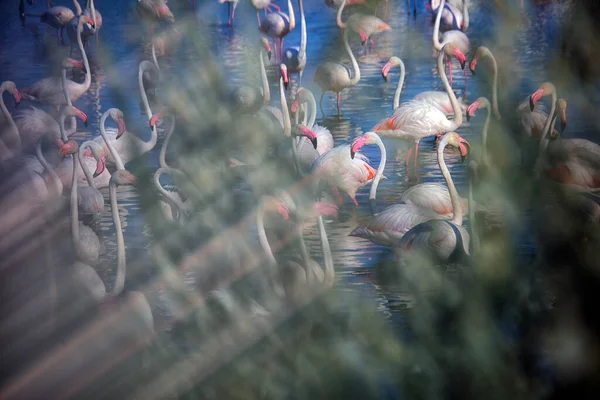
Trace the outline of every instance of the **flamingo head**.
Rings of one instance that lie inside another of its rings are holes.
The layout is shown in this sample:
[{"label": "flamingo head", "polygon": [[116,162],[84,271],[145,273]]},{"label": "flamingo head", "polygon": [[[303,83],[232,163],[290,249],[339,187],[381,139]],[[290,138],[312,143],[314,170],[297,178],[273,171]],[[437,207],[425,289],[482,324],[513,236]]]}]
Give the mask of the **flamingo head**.
[{"label": "flamingo head", "polygon": [[117,185],[130,185],[135,186],[137,182],[136,176],[134,175],[130,172],[124,169],[120,170],[118,170],[113,173],[111,177],[111,182],[113,182]]},{"label": "flamingo head", "polygon": [[269,42],[266,38],[262,37],[261,38],[261,44],[267,53],[268,59],[271,60],[272,51]]},{"label": "flamingo head", "polygon": [[459,62],[462,70],[464,70],[466,62],[466,58],[465,56],[457,47],[453,46],[453,53],[456,58]]},{"label": "flamingo head", "polygon": [[126,127],[124,119],[124,115],[122,111],[120,109],[116,108],[112,108],[108,110],[110,118],[117,123],[117,132],[116,139],[119,139],[123,134],[126,130]]},{"label": "flamingo head", "polygon": [[88,29],[93,30],[95,30],[96,25],[92,18],[89,17],[85,15],[83,15],[79,17],[79,31],[82,31],[83,27],[84,24],[88,25]]},{"label": "flamingo head", "polygon": [[265,205],[265,210],[275,212],[281,215],[283,219],[287,221],[289,219],[290,211],[283,201],[275,197],[271,196],[267,196],[267,201]]},{"label": "flamingo head", "polygon": [[83,121],[85,126],[87,127],[87,115],[76,107],[68,105],[64,107],[63,112],[64,116],[69,117],[76,117]]},{"label": "flamingo head", "polygon": [[69,140],[60,146],[59,150],[59,154],[61,157],[65,157],[67,155],[72,154],[76,154],[78,151],[78,145],[76,141],[74,140]]},{"label": "flamingo head", "polygon": [[167,113],[171,112],[170,111],[168,107],[164,106],[149,119],[149,124],[151,128],[154,128],[159,120]]},{"label": "flamingo head", "polygon": [[388,79],[388,75],[389,71],[391,68],[402,64],[402,62],[400,58],[393,56],[389,58],[389,60],[383,67],[381,72],[383,78],[386,82]]},{"label": "flamingo head", "polygon": [[19,104],[21,100],[21,95],[17,88],[16,84],[14,82],[10,81],[5,81],[3,85],[6,90],[10,92],[13,96],[15,100],[15,105]]},{"label": "flamingo head", "polygon": [[477,63],[477,53],[472,59],[469,64],[469,68],[473,76],[474,74],[475,76],[475,71]]},{"label": "flamingo head", "polygon": [[474,114],[476,110],[489,107],[490,105],[489,101],[484,97],[480,97],[467,107],[466,114],[467,121],[471,120],[470,119]]},{"label": "flamingo head", "polygon": [[563,132],[566,127],[567,120],[566,116],[566,112],[567,104],[566,100],[561,98],[557,100],[557,107],[559,115],[560,121],[560,128],[561,133]]},{"label": "flamingo head", "polygon": [[280,69],[281,77],[283,80],[284,87],[287,91],[289,83],[287,68],[287,67],[284,63],[280,64]]},{"label": "flamingo head", "polygon": [[363,146],[367,145],[376,144],[380,140],[378,135],[374,132],[368,132],[355,139],[352,143],[350,147],[351,152],[350,155],[353,160],[355,155]]},{"label": "flamingo head", "polygon": [[93,176],[95,178],[103,173],[105,169],[105,160],[101,158],[98,158],[97,161],[96,169],[95,170]]},{"label": "flamingo head", "polygon": [[555,93],[555,88],[553,84],[549,82],[545,82],[533,93],[531,94],[529,99],[530,101],[530,110],[533,111],[535,106],[535,105],[540,98]]},{"label": "flamingo head", "polygon": [[308,138],[311,142],[312,143],[314,148],[316,149],[317,147],[317,135],[311,130],[303,125],[299,124],[295,126],[297,136],[304,136]]},{"label": "flamingo head", "polygon": [[443,140],[445,140],[448,145],[458,148],[461,156],[461,162],[464,162],[470,150],[470,144],[456,132],[450,132],[445,134]]},{"label": "flamingo head", "polygon": [[62,68],[67,69],[76,68],[81,69],[85,71],[84,65],[81,61],[70,58],[68,58],[64,60],[62,64]]}]

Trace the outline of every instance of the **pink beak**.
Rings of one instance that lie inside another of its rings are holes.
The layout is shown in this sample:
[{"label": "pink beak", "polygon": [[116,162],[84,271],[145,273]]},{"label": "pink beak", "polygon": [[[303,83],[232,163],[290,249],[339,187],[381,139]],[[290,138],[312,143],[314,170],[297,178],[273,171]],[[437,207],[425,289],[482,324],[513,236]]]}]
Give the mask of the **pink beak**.
[{"label": "pink beak", "polygon": [[479,108],[480,102],[477,100],[470,105],[469,105],[466,112],[467,120],[468,121],[474,114],[475,110],[476,110]]},{"label": "pink beak", "polygon": [[16,88],[14,92],[13,91],[13,96],[16,104],[19,104],[21,100],[21,95],[20,93]]},{"label": "pink beak", "polygon": [[117,134],[116,139],[120,138],[125,131],[126,129],[124,120],[121,117],[117,122]]},{"label": "pink beak", "polygon": [[365,136],[359,136],[361,137],[357,138],[352,142],[351,147],[351,158],[354,159],[354,156],[359,149],[364,146],[364,144],[366,140]]},{"label": "pink beak", "polygon": [[78,118],[82,120],[87,127],[87,116],[85,113],[78,109],[74,107],[75,108],[75,112]]},{"label": "pink beak", "polygon": [[530,97],[530,109],[532,112],[535,106],[535,105],[544,94],[544,90],[542,89],[537,89]]},{"label": "pink beak", "polygon": [[337,217],[338,213],[338,208],[335,204],[324,202],[313,202],[313,207],[320,215],[325,216]]},{"label": "pink beak", "polygon": [[466,57],[465,56],[459,49],[455,47],[453,51],[455,56],[460,63],[462,69],[464,70],[466,61]]},{"label": "pink beak", "polygon": [[388,62],[383,66],[382,71],[382,75],[383,79],[387,81],[388,74],[390,69],[391,69],[391,64]]},{"label": "pink beak", "polygon": [[311,130],[307,128],[302,126],[298,126],[298,129],[312,142],[315,149],[317,148],[317,137],[315,133]]},{"label": "pink beak", "polygon": [[289,218],[289,212],[288,208],[282,203],[283,202],[277,201],[277,205],[276,205],[278,213],[281,215],[284,220],[288,220]]},{"label": "pink beak", "polygon": [[98,160],[96,169],[93,176],[94,178],[100,175],[104,172],[105,168],[105,164],[103,160],[101,159],[99,160]]}]

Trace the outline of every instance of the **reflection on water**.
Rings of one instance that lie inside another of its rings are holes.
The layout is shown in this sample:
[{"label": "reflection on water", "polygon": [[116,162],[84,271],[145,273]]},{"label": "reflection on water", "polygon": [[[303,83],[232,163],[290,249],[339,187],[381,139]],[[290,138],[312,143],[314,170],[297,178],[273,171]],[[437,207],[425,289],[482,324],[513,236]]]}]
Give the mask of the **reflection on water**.
[{"label": "reflection on water", "polygon": [[[351,36],[350,43],[360,62],[361,80],[357,86],[342,92],[342,117],[336,116],[335,96],[328,92],[323,102],[325,115],[319,114],[318,123],[330,129],[337,145],[350,141],[392,113],[392,101],[400,70],[392,69],[388,83],[381,78],[381,68],[391,55],[401,57],[406,65],[406,78],[400,101],[405,101],[426,90],[443,90],[430,48],[432,24],[430,14],[421,11],[415,20],[407,16],[400,2],[390,3],[389,22],[393,30],[374,37],[376,47],[366,56],[358,38]],[[88,115],[90,125],[78,138],[87,138],[97,135],[100,115],[111,106],[124,110],[128,129],[146,140],[150,134],[145,115],[140,114],[140,98],[137,80],[138,63],[143,57],[141,46],[129,34],[138,28],[127,7],[131,2],[122,2],[118,7],[102,9],[105,24],[100,31],[100,47],[91,46],[92,82],[91,89],[74,104]],[[396,325],[401,326],[401,314],[412,305],[405,291],[386,285],[385,267],[376,267],[394,258],[389,250],[362,239],[348,236],[352,229],[369,215],[368,187],[363,187],[356,196],[361,207],[355,209],[347,198],[338,219],[326,224],[333,248],[337,272],[336,290],[348,290],[360,293]],[[25,27],[20,26],[15,9],[1,17],[6,30],[0,41],[0,76],[16,82],[19,87],[25,87],[48,75],[46,60],[50,52],[57,61],[68,54],[68,47],[55,46],[53,29],[28,21]],[[233,28],[214,22],[219,8],[216,3],[206,2],[198,13],[198,29],[203,29],[211,40],[211,49],[216,52],[228,85],[232,87],[246,79],[259,86],[258,57],[248,49],[256,48],[259,36],[254,25],[240,23]],[[536,76],[518,92],[521,99],[542,80],[537,66],[545,61],[549,35],[561,15],[563,4],[554,4],[540,10],[538,15],[508,43],[509,53],[517,60],[513,70],[500,73],[500,80],[515,79],[503,84],[520,85],[520,78],[535,70]],[[325,7],[321,0],[313,0],[305,4],[308,29],[308,50],[304,82],[319,101],[320,90],[312,81],[316,68],[326,60],[340,60],[350,66],[350,62],[341,45],[341,36],[335,24],[335,11]],[[149,275],[147,250],[151,239],[142,216],[135,188],[118,188],[119,208],[127,249],[128,268],[127,285],[134,288]],[[379,186],[378,201],[380,209],[393,204],[409,184],[403,161],[408,147],[406,143],[383,139],[389,156],[384,174],[388,177]],[[109,204],[100,225],[105,242],[105,253],[98,268],[108,287],[112,288],[116,263],[116,242]],[[469,34],[472,50],[486,41],[494,27],[490,22],[494,12],[478,1],[474,6]],[[421,182],[443,182],[437,163],[433,139],[421,141],[419,149],[418,172]],[[446,150],[447,163],[461,195],[465,195],[466,171],[455,151]],[[161,71],[167,79],[198,61],[189,58],[190,50],[181,45],[182,60],[189,60],[189,65],[180,66],[161,60]],[[458,130],[463,137],[477,145],[484,118],[479,116]],[[491,96],[487,82],[471,77],[465,97],[469,102],[482,95]],[[273,104],[280,105],[276,67],[273,60],[267,63]],[[320,247],[317,230],[307,229],[306,238],[314,259],[320,259]],[[459,96],[464,96],[464,72],[454,66],[453,71],[453,87]],[[367,146],[362,150],[376,167],[381,157],[376,146]],[[299,44],[299,26],[285,40],[284,46]],[[151,166],[158,167],[159,144],[148,156]],[[109,60],[117,69],[107,71],[102,60]],[[168,313],[168,304],[154,304],[161,312]],[[243,7],[239,8],[236,23],[243,20]],[[83,81],[83,75],[76,75],[73,79]],[[500,50],[496,56],[505,57]]]}]

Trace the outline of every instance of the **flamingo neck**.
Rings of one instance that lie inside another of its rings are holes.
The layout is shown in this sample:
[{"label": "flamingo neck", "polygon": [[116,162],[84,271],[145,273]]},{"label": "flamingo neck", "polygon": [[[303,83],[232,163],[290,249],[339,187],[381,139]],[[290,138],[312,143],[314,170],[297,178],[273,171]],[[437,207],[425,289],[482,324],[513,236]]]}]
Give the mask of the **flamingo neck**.
[{"label": "flamingo neck", "polygon": [[453,217],[451,222],[458,226],[462,226],[463,216],[462,206],[460,203],[458,193],[454,184],[450,173],[445,162],[444,155],[444,149],[446,148],[449,136],[445,135],[440,142],[437,150],[438,164],[445,180],[450,194],[453,211]]},{"label": "flamingo neck", "polygon": [[103,138],[110,153],[114,160],[118,170],[122,170],[125,169],[124,164],[119,154],[114,147],[112,143],[108,138],[105,131],[105,123],[108,116],[111,110],[107,110],[102,116],[100,122],[100,133]]},{"label": "flamingo neck", "polygon": [[354,86],[360,81],[361,75],[359,66],[355,57],[350,47],[348,40],[348,30],[345,30],[343,39],[345,48],[351,60],[353,70],[354,74],[354,77],[350,79],[350,86]]},{"label": "flamingo neck", "polygon": [[402,60],[401,59],[399,63],[400,71],[401,71],[399,80],[396,89],[394,96],[393,103],[393,110],[395,110],[399,108],[400,102],[400,97],[402,90],[405,78],[405,66]]},{"label": "flamingo neck", "polygon": [[79,167],[79,158],[73,155],[73,170],[71,184],[70,200],[71,212],[71,226],[73,245],[75,250],[75,254],[79,256],[81,251],[80,247],[79,232],[78,209],[78,196],[77,175],[77,171]]},{"label": "flamingo neck", "polygon": [[556,105],[557,95],[554,89],[551,94],[552,98],[552,102],[551,109],[546,120],[543,130],[542,136],[540,142],[539,153],[536,164],[535,169],[535,174],[536,178],[540,177],[544,159],[545,159],[546,155],[546,151],[549,141],[548,136],[550,131],[554,125],[555,121],[557,117],[556,112]]},{"label": "flamingo neck", "polygon": [[258,239],[267,259],[268,263],[273,267],[277,264],[276,260],[274,256],[266,234],[264,226],[264,219],[265,205],[263,204],[256,212],[256,219]]},{"label": "flamingo neck", "polygon": [[[139,67],[138,74],[138,82],[144,108],[149,122],[153,115],[145,90],[143,79],[143,73],[147,70],[154,67],[150,62],[145,60],[141,62]],[[156,125],[151,127],[151,136],[150,140],[146,142],[141,140],[140,147],[140,154],[143,154],[153,149],[156,144],[158,139],[158,135]]]},{"label": "flamingo neck", "polygon": [[300,12],[301,24],[301,34],[299,54],[298,57],[300,65],[305,65],[306,52],[307,42],[307,37],[306,24],[303,6],[303,0],[298,0],[298,4]]},{"label": "flamingo neck", "polygon": [[112,298],[118,296],[122,291],[124,287],[126,271],[126,259],[125,246],[121,223],[118,210],[117,193],[117,182],[111,177],[109,185],[109,192],[112,217],[117,239],[117,268],[114,286],[111,294]]},{"label": "flamingo neck", "polygon": [[61,138],[63,141],[67,141],[68,139],[65,129],[65,121],[66,117],[64,113],[64,112],[60,114],[59,121],[59,128],[61,136]]},{"label": "flamingo neck", "polygon": [[4,116],[8,122],[11,128],[9,131],[12,136],[12,138],[15,143],[15,154],[19,153],[21,146],[21,138],[17,127],[14,121],[7,108],[3,99],[3,94],[7,91],[3,84],[0,88],[0,108]]},{"label": "flamingo neck", "polygon": [[437,10],[437,13],[435,22],[433,30],[433,35],[432,39],[434,48],[439,51],[442,49],[442,45],[439,40],[439,30],[441,19],[442,13],[444,9],[445,4],[445,0],[442,0],[440,5]]},{"label": "flamingo neck", "polygon": [[263,94],[264,102],[265,105],[268,105],[270,101],[270,89],[267,75],[264,62],[264,50],[261,49],[260,54],[259,52],[260,71],[263,90]]},{"label": "flamingo neck", "polygon": [[171,203],[177,208],[180,221],[183,221],[183,218],[181,218],[183,209],[184,209],[184,205],[174,195],[168,191],[162,186],[160,182],[160,178],[163,174],[168,173],[172,174],[177,171],[172,168],[168,167],[161,167],[155,172],[154,177],[154,184],[158,191]]},{"label": "flamingo neck", "polygon": [[307,283],[310,284],[312,283],[313,279],[316,275],[315,272],[311,273],[311,267],[310,258],[303,236],[303,228],[301,223],[298,224],[297,237],[298,244],[300,248],[300,252],[307,279]]},{"label": "flamingo neck", "polygon": [[152,60],[154,65],[158,72],[160,72],[160,67],[157,59],[155,46],[153,42],[152,44],[151,49]]},{"label": "flamingo neck", "polygon": [[52,166],[47,162],[43,154],[42,149],[42,144],[43,136],[38,141],[36,145],[36,155],[40,163],[48,173],[52,179],[52,183],[57,195],[60,196],[63,191],[63,186],[62,182]]},{"label": "flamingo neck", "polygon": [[[91,84],[91,71],[87,55],[83,46],[81,35],[83,30],[83,24],[80,19],[78,23],[77,32],[77,38],[78,46],[82,55],[83,62],[86,70],[85,79],[83,84],[78,84],[80,94],[82,94],[88,90]],[[81,11],[80,7],[78,11]]]},{"label": "flamingo neck", "polygon": [[73,0],[73,3],[76,11],[75,14],[76,16],[80,16],[82,14],[82,10],[80,5],[78,1],[77,0]]},{"label": "flamingo neck", "polygon": [[489,167],[488,157],[487,150],[487,139],[489,123],[490,123],[491,111],[489,103],[489,101],[486,107],[487,109],[487,114],[485,122],[483,127],[482,134],[482,161],[485,166]]},{"label": "flamingo neck", "polygon": [[311,129],[313,128],[316,122],[317,112],[317,107],[316,100],[312,92],[311,91],[307,91],[308,102],[310,106],[310,118],[307,126]]},{"label": "flamingo neck", "polygon": [[289,25],[289,30],[290,32],[294,29],[295,25],[295,17],[292,2],[291,0],[288,0],[288,5]]},{"label": "flamingo neck", "polygon": [[446,120],[450,123],[449,128],[445,131],[451,131],[455,130],[462,125],[463,120],[462,111],[455,94],[452,89],[449,83],[447,76],[445,72],[443,61],[444,57],[444,48],[449,44],[446,44],[439,53],[438,58],[438,72],[442,81],[442,82],[451,102],[454,115],[453,121]]},{"label": "flamingo neck", "polygon": [[486,48],[485,54],[490,58],[492,62],[493,72],[493,76],[492,99],[492,106],[494,114],[497,120],[501,118],[498,107],[498,97],[497,93],[498,79],[498,69],[497,62],[494,56],[489,49]]},{"label": "flamingo neck", "polygon": [[337,12],[336,21],[339,28],[344,29],[347,27],[347,23],[342,21],[342,15],[343,9],[344,9],[346,4],[346,0],[343,0],[341,5]]},{"label": "flamingo neck", "polygon": [[170,139],[174,131],[175,123],[176,122],[174,116],[172,116],[172,121],[170,125],[169,130],[166,135],[163,141],[163,142],[159,156],[159,162],[160,166],[164,168],[168,167],[168,165],[166,161],[166,157],[167,149]]},{"label": "flamingo neck", "polygon": [[83,153],[86,148],[91,148],[96,142],[90,140],[81,144],[78,153],[79,162],[80,164],[89,186],[95,189],[97,188],[94,181],[94,178],[83,158]]},{"label": "flamingo neck", "polygon": [[319,214],[317,218],[321,243],[324,262],[325,268],[324,278],[324,282],[326,287],[332,287],[334,282],[335,275],[333,259],[330,246],[327,235],[322,216]]},{"label": "flamingo neck", "polygon": [[283,77],[280,77],[279,85],[280,87],[280,100],[282,113],[283,123],[284,137],[291,137],[291,124],[287,102],[285,95]]},{"label": "flamingo neck", "polygon": [[467,29],[469,25],[469,17],[468,4],[468,0],[463,0],[463,5],[462,9],[463,17],[463,23],[462,30],[464,33]]},{"label": "flamingo neck", "polygon": [[[66,68],[62,68],[61,74],[62,74],[61,80],[61,84],[63,92],[64,95],[67,103],[67,105],[72,106],[72,103],[68,90],[67,72]],[[71,117],[71,124],[70,128],[69,133],[75,133],[76,131],[76,122],[75,117]],[[61,129],[65,130],[64,125],[64,121],[63,119],[63,124]],[[62,140],[66,140],[65,136]],[[61,133],[62,135],[62,130]]]}]

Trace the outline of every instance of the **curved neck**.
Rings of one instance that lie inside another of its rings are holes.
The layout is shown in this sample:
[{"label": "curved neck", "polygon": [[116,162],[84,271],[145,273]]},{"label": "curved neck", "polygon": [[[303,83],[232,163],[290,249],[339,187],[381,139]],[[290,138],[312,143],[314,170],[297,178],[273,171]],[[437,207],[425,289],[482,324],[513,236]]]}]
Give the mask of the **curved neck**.
[{"label": "curved neck", "polygon": [[75,254],[79,256],[80,250],[79,232],[78,209],[78,196],[77,175],[77,171],[79,167],[79,157],[73,156],[73,171],[72,176],[70,197],[71,213],[71,228],[73,244],[75,250]]},{"label": "curved neck", "polygon": [[343,9],[344,9],[346,4],[346,0],[343,0],[341,5],[337,13],[336,19],[338,27],[344,29],[347,27],[347,23],[343,22],[342,19],[342,15]]},{"label": "curved neck", "polygon": [[264,204],[256,211],[256,217],[257,231],[259,243],[261,246],[264,252],[268,262],[272,266],[276,266],[276,260],[274,256],[267,237],[264,226],[264,218],[265,208]]},{"label": "curved neck", "polygon": [[165,168],[169,167],[166,161],[167,146],[168,146],[171,137],[174,131],[175,122],[175,117],[173,116],[171,117],[172,121],[168,131],[163,141],[160,152],[159,157],[159,165],[164,168]]},{"label": "curved neck", "polygon": [[155,46],[153,42],[152,44],[151,49],[152,60],[154,65],[158,72],[160,72],[160,67],[157,59]]},{"label": "curved neck", "polygon": [[307,94],[308,102],[310,106],[310,118],[307,125],[311,130],[314,126],[316,121],[317,113],[317,107],[316,100],[312,92],[307,90],[306,94]]},{"label": "curved neck", "polygon": [[482,160],[483,164],[487,167],[489,167],[488,161],[487,150],[487,136],[491,113],[490,105],[488,104],[486,108],[487,108],[487,114],[485,122],[483,127],[482,134]]},{"label": "curved neck", "polygon": [[291,124],[287,102],[285,95],[283,77],[280,77],[279,86],[280,84],[280,98],[282,114],[283,122],[283,128],[285,137],[291,137]]},{"label": "curved neck", "polygon": [[[92,1],[89,1],[89,6],[91,9],[91,15],[92,19],[96,25],[97,22],[96,19],[96,15],[94,3],[94,0],[90,0]],[[98,29],[97,25],[96,28],[97,29]]]},{"label": "curved neck", "polygon": [[63,186],[62,182],[52,166],[48,164],[43,154],[42,149],[42,143],[43,137],[38,140],[36,147],[36,155],[40,163],[48,173],[52,180],[52,186],[53,184],[57,195],[61,195],[63,190]]},{"label": "curved neck", "polygon": [[469,17],[468,4],[468,0],[463,0],[463,5],[462,9],[463,17],[463,25],[462,30],[464,33],[467,29],[469,25]]},{"label": "curved neck", "polygon": [[87,167],[87,165],[84,161],[83,153],[86,148],[91,148],[96,142],[90,140],[81,144],[79,148],[78,154],[79,162],[80,164],[89,186],[93,188],[96,188],[93,175]]},{"label": "curved neck", "polygon": [[78,46],[82,55],[83,62],[86,70],[85,79],[82,87],[85,89],[84,92],[88,89],[91,83],[91,71],[87,56],[85,50],[83,46],[81,35],[83,30],[83,24],[80,19],[78,23],[77,34],[77,38]]},{"label": "curved neck", "polygon": [[260,61],[260,70],[263,92],[264,104],[267,105],[270,101],[270,90],[266,71],[264,63],[264,50],[261,50],[259,55]]},{"label": "curved neck", "polygon": [[110,153],[114,160],[118,170],[122,170],[125,169],[123,162],[120,156],[116,150],[113,146],[111,141],[108,138],[105,131],[105,123],[107,118],[109,114],[109,111],[106,111],[102,116],[100,122],[100,133],[103,138]]},{"label": "curved neck", "polygon": [[535,167],[535,175],[537,179],[540,176],[544,158],[549,141],[548,136],[550,131],[554,125],[557,116],[555,115],[556,107],[556,100],[557,96],[555,90],[552,93],[552,102],[551,109],[549,113],[547,118],[542,132],[543,132],[540,142],[539,152],[537,160]]},{"label": "curved neck", "polygon": [[82,14],[82,10],[80,5],[78,1],[77,0],[73,0],[73,2],[76,12],[75,11],[76,16],[80,16]]},{"label": "curved neck", "polygon": [[160,182],[160,178],[163,174],[167,173],[172,174],[177,171],[172,168],[168,167],[161,167],[155,172],[154,177],[154,182],[155,186],[160,193],[170,202],[174,204],[178,210],[180,218],[181,220],[181,214],[184,208],[183,204],[171,193],[165,189],[163,187]]},{"label": "curved neck", "polygon": [[64,124],[66,117],[63,111],[59,117],[59,127],[61,138],[63,141],[67,141],[68,139],[65,129],[65,124]]},{"label": "curved neck", "polygon": [[485,48],[484,52],[485,56],[489,57],[491,59],[493,71],[493,76],[492,99],[492,107],[496,120],[501,118],[498,107],[498,97],[497,93],[498,79],[498,69],[497,62],[494,55],[489,49]]},{"label": "curved neck", "polygon": [[400,97],[403,86],[403,85],[405,78],[405,66],[402,60],[401,59],[399,63],[400,71],[401,71],[400,76],[394,96],[393,103],[393,110],[395,110],[399,107],[400,101]]},{"label": "curved neck", "polygon": [[439,40],[439,30],[441,19],[442,13],[444,9],[445,5],[445,0],[442,0],[440,5],[437,10],[437,13],[435,22],[433,30],[433,38],[432,36],[433,44],[434,48],[439,51],[443,48]]},{"label": "curved neck", "polygon": [[452,131],[456,129],[462,125],[463,119],[462,110],[459,104],[455,94],[452,89],[448,81],[447,76],[445,72],[443,60],[445,51],[441,50],[438,56],[438,72],[442,81],[442,82],[451,102],[453,110],[454,118],[451,124],[451,128],[446,131]]},{"label": "curved neck", "polygon": [[[143,75],[146,70],[150,68],[153,68],[152,64],[147,61],[141,61],[138,71],[138,82],[144,108],[146,114],[149,122],[153,114],[149,104],[149,102],[145,90],[143,79]],[[156,130],[156,126],[152,126],[152,137],[155,138],[157,134]]]},{"label": "curved neck", "polygon": [[348,30],[345,30],[343,40],[345,48],[351,60],[354,77],[351,77],[350,82],[350,86],[354,86],[360,81],[361,75],[358,63],[350,47],[348,40]]},{"label": "curved neck", "polygon": [[109,185],[109,192],[111,207],[111,212],[117,240],[117,268],[114,287],[111,294],[113,297],[119,295],[122,291],[124,287],[126,271],[126,261],[125,246],[121,223],[118,210],[117,193],[117,183],[111,178]]},{"label": "curved neck", "polygon": [[15,144],[15,152],[19,150],[21,145],[21,138],[17,127],[3,100],[3,95],[6,90],[3,86],[0,86],[0,108],[3,114],[11,128],[9,131],[12,136],[12,139]]},{"label": "curved neck", "polygon": [[323,256],[325,268],[324,275],[324,282],[327,287],[332,287],[334,282],[335,273],[333,259],[330,246],[324,224],[322,216],[318,214],[317,220],[318,224]]},{"label": "curved neck", "polygon": [[377,212],[376,211],[376,206],[375,202],[376,198],[376,194],[379,183],[382,178],[385,167],[387,160],[387,155],[385,147],[380,137],[376,135],[376,144],[380,151],[381,156],[379,165],[371,187],[370,192],[369,198],[371,205],[371,211],[374,216]]},{"label": "curved neck", "polygon": [[475,215],[475,203],[473,197],[473,185],[474,175],[476,172],[476,166],[473,166],[470,170],[469,176],[468,199],[468,203],[469,223],[471,230],[471,243],[473,248],[472,250],[476,255],[479,251],[480,247],[480,243],[476,224]]},{"label": "curved neck", "polygon": [[300,20],[301,26],[301,34],[299,54],[298,58],[301,59],[306,57],[307,35],[306,28],[306,24],[303,6],[303,0],[298,0],[298,4],[299,8],[301,21]]},{"label": "curved neck", "polygon": [[443,176],[445,180],[448,187],[449,193],[451,198],[451,202],[453,209],[453,217],[451,221],[458,226],[462,225],[463,215],[462,207],[460,203],[458,193],[452,179],[449,171],[445,162],[444,155],[444,150],[447,144],[447,136],[445,136],[440,143],[437,150],[438,163]]},{"label": "curved neck", "polygon": [[288,0],[288,6],[289,26],[289,30],[290,32],[294,29],[295,25],[295,17],[293,8],[291,0]]},{"label": "curved neck", "polygon": [[[68,92],[67,75],[67,69],[63,67],[62,70],[61,86],[68,106],[72,106],[72,102],[70,96]],[[76,132],[76,122],[75,117],[71,117],[71,125],[70,129],[73,131],[69,133],[73,133]],[[61,123],[62,123],[61,128],[61,136],[64,130],[65,132],[64,123],[64,118]],[[67,140],[65,135],[62,140]]]}]

